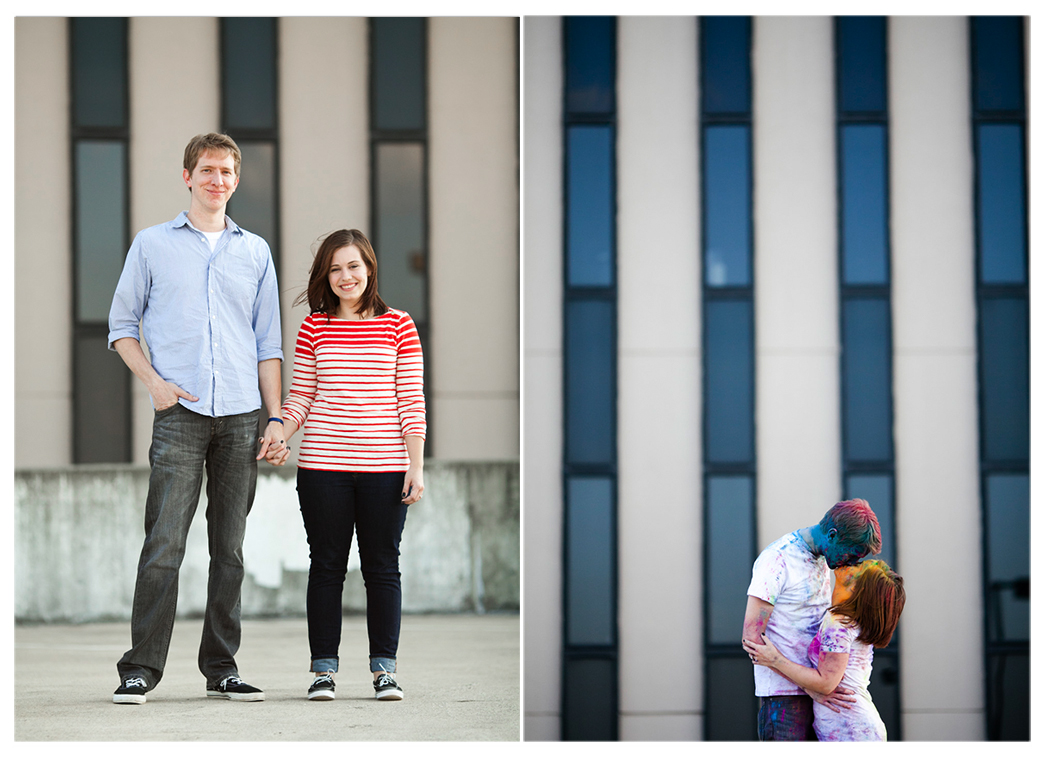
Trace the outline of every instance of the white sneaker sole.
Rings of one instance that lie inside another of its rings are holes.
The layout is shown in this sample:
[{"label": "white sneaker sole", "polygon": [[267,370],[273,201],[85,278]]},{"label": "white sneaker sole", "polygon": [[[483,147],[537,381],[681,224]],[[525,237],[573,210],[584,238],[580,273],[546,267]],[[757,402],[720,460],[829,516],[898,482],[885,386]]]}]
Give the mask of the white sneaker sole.
[{"label": "white sneaker sole", "polygon": [[113,703],[118,704],[144,704],[146,701],[146,695],[122,694],[124,695],[113,695]]},{"label": "white sneaker sole", "polygon": [[375,693],[376,699],[380,701],[397,701],[403,699],[403,691],[390,689]]},{"label": "white sneaker sole", "polygon": [[319,701],[329,701],[335,699],[335,693],[331,690],[319,690],[308,694],[308,700]]},{"label": "white sneaker sole", "polygon": [[207,690],[207,697],[222,698],[234,701],[240,701],[253,702],[265,700],[265,695],[261,692],[248,694],[226,693],[214,690]]}]

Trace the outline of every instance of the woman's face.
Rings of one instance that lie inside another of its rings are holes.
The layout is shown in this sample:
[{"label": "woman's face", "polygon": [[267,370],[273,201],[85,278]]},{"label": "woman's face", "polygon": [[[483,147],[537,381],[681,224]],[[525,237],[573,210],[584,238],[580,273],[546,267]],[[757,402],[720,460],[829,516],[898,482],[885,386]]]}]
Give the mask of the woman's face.
[{"label": "woman's face", "polygon": [[342,308],[347,307],[350,313],[354,313],[359,303],[359,299],[366,288],[369,274],[361,252],[354,244],[339,249],[333,254],[328,275],[328,279],[331,289],[340,300]]},{"label": "woman's face", "polygon": [[842,603],[852,595],[853,589],[859,566],[846,566],[835,568],[834,573],[835,583],[832,598],[832,605],[836,605]]}]

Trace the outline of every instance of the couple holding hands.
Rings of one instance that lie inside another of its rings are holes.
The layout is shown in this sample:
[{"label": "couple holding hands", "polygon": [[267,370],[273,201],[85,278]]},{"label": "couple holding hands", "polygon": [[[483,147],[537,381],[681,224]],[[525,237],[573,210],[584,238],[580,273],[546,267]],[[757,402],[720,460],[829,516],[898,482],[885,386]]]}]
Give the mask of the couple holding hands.
[{"label": "couple holding hands", "polygon": [[[239,184],[241,151],[227,134],[197,134],[185,148],[182,178],[190,193],[189,209],[172,221],[140,231],[130,247],[110,311],[108,342],[149,391],[155,409],[143,546],[138,566],[131,621],[132,646],[116,664],[121,683],[112,697],[116,704],[142,704],[162,678],[175,617],[179,570],[206,473],[208,540],[211,560],[199,663],[208,696],[241,701],[264,701],[264,691],[241,680],[234,657],[241,643],[240,596],[244,573],[242,549],[246,519],[254,500],[259,460],[282,466],[289,459],[291,437],[301,431],[296,488],[310,550],[307,608],[311,682],[308,699],[333,700],[342,620],[341,597],[353,532],[357,539],[366,591],[370,670],[377,700],[399,700],[404,694],[394,678],[401,619],[399,548],[408,506],[422,498],[426,423],[422,349],[410,315],[387,306],[377,292],[377,260],[368,239],[358,230],[341,229],[326,236],[315,254],[307,289],[294,304],[307,302],[310,311],[297,336],[292,387],[281,405],[281,338],[279,293],[269,245],[225,216],[226,205]],[[257,418],[263,405],[269,419],[259,439]],[[140,334],[148,345],[148,358],[139,343]]]}]

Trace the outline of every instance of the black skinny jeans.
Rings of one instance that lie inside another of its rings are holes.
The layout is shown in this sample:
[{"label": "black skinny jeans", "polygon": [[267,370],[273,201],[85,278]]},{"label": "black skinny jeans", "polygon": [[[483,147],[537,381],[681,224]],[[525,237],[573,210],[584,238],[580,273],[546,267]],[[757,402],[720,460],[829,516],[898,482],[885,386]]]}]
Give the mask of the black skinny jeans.
[{"label": "black skinny jeans", "polygon": [[399,566],[399,547],[408,507],[401,502],[404,472],[377,473],[310,470],[299,468],[297,474],[299,502],[310,549],[310,566],[307,591],[307,614],[312,672],[337,671],[342,619],[342,595],[352,537],[356,533],[367,601],[367,626],[370,645],[371,672],[394,672],[400,630],[402,599]]}]

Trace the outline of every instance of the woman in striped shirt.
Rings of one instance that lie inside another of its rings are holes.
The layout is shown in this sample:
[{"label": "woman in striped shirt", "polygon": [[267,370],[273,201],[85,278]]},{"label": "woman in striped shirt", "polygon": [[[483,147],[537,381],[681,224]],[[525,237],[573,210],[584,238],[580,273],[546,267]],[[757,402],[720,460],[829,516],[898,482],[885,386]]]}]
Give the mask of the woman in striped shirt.
[{"label": "woman in striped shirt", "polygon": [[[377,293],[377,259],[367,238],[357,230],[339,230],[324,238],[315,256],[307,289],[294,305],[307,300],[311,313],[302,324],[297,337],[292,385],[281,410],[286,441],[303,429],[298,461],[297,491],[310,549],[307,612],[313,680],[308,699],[333,699],[342,621],[341,599],[352,535],[355,530],[366,591],[370,662],[377,699],[398,700],[404,695],[394,678],[401,617],[399,546],[408,506],[423,496],[423,450],[426,431],[422,350],[415,325],[407,313],[389,308]],[[285,464],[291,447],[280,444],[267,457],[274,464]]]}]

